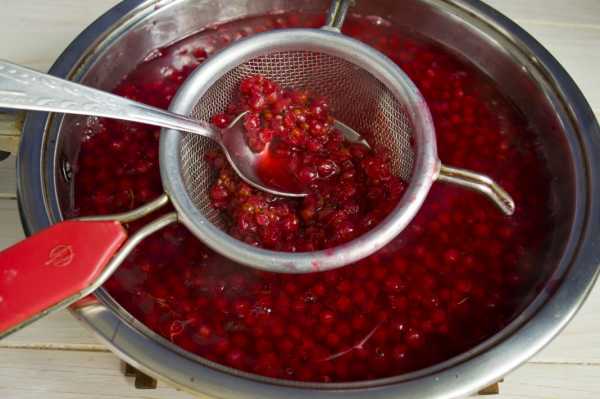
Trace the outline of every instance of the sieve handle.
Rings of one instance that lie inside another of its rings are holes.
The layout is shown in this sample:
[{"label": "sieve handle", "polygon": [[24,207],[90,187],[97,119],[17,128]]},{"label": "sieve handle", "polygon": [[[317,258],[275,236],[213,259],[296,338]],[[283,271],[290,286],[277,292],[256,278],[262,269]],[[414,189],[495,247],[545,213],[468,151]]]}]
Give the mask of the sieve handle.
[{"label": "sieve handle", "polygon": [[484,194],[503,212],[509,216],[514,214],[516,207],[514,201],[510,195],[492,179],[488,176],[464,169],[455,168],[441,165],[438,177],[439,181],[450,183]]},{"label": "sieve handle", "polygon": [[165,194],[139,208],[120,214],[85,218],[59,223],[28,238],[5,250],[0,253],[0,339],[55,311],[62,309],[90,294],[102,285],[114,272],[134,248],[145,238],[168,225],[177,222],[177,214],[172,212],[159,217],[141,228],[128,239],[122,224],[141,218],[166,205],[169,201],[168,196]]},{"label": "sieve handle", "polygon": [[202,135],[216,140],[217,135],[215,130],[207,123],[179,115],[108,93],[46,74],[38,72],[28,68],[0,60],[0,107],[18,109],[104,117],[148,124],[187,132]]},{"label": "sieve handle", "polygon": [[114,254],[125,240],[128,235],[119,222],[90,222],[66,221],[55,225],[16,244],[0,253],[0,337],[5,336],[24,325],[45,315],[56,309],[65,307],[84,296],[81,291],[96,280]]}]

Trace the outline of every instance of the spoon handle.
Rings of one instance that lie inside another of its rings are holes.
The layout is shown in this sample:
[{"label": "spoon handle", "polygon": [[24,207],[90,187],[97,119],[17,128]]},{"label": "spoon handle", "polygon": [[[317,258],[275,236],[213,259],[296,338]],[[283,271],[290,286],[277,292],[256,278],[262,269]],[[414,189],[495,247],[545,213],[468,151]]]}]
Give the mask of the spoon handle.
[{"label": "spoon handle", "polygon": [[37,111],[53,112],[103,117],[142,123],[188,132],[205,136],[213,139],[217,139],[216,131],[208,123],[172,113],[99,90],[42,73],[24,67],[0,60],[0,107]]}]

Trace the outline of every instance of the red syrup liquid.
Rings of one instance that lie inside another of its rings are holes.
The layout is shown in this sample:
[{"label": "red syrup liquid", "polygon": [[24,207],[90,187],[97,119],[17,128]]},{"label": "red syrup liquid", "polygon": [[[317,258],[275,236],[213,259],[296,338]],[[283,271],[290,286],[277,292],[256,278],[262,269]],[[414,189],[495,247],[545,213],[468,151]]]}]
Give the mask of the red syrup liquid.
[{"label": "red syrup liquid", "polygon": [[[421,90],[434,117],[440,159],[449,165],[472,169],[492,176],[514,197],[518,209],[513,217],[505,217],[483,197],[449,185],[435,184],[420,212],[404,232],[380,252],[360,262],[334,271],[297,276],[261,272],[235,264],[206,248],[181,225],[169,226],[142,242],[104,286],[123,307],[151,329],[182,348],[216,362],[253,373],[291,380],[333,382],[367,380],[402,374],[439,363],[472,348],[506,326],[525,307],[536,292],[538,258],[554,229],[549,205],[551,180],[539,143],[539,133],[532,130],[523,115],[505,98],[499,88],[473,65],[444,48],[376,19],[348,18],[344,32],[377,48],[399,64]],[[86,133],[75,175],[76,204],[82,216],[125,211],[144,204],[162,193],[158,162],[158,128],[100,119]],[[240,37],[258,31],[297,26],[320,27],[323,18],[306,15],[272,15],[235,22],[200,33],[155,53],[124,78],[114,92],[165,109],[189,72],[215,50]],[[140,221],[129,226],[131,232],[143,225]]]}]

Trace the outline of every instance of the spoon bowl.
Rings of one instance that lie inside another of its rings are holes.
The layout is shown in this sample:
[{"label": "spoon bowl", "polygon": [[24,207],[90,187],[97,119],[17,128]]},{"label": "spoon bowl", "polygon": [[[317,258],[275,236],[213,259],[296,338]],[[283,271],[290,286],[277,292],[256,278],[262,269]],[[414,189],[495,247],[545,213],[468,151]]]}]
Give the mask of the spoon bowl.
[{"label": "spoon bowl", "polygon": [[[263,155],[252,151],[246,142],[243,123],[244,117],[250,111],[245,111],[237,116],[228,126],[220,132],[218,141],[230,164],[240,178],[250,185],[260,190],[276,195],[287,197],[294,197],[299,198],[307,196],[308,192],[296,192],[277,187],[265,181],[261,176],[259,172],[260,168],[259,163]],[[371,147],[364,138],[350,127],[339,121],[335,120],[334,126],[344,137],[348,141],[362,144],[369,148]],[[269,151],[267,147],[264,151]]]}]

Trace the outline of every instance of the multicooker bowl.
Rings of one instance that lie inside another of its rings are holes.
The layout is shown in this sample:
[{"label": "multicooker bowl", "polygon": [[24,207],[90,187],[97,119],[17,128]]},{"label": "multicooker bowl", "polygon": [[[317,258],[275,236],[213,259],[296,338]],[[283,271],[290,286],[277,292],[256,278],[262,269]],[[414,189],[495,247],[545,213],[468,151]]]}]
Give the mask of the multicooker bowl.
[{"label": "multicooker bowl", "polygon": [[[98,301],[73,308],[74,314],[92,329],[111,350],[131,364],[160,379],[190,391],[221,398],[366,398],[451,398],[471,393],[496,381],[539,351],[568,323],[585,299],[598,275],[600,254],[600,129],[588,104],[572,80],[555,59],[529,35],[508,19],[477,0],[381,0],[359,1],[353,10],[364,15],[380,15],[399,25],[418,27],[419,33],[450,48],[474,62],[495,81],[543,135],[542,139],[550,170],[558,182],[552,194],[558,225],[552,236],[553,244],[537,265],[544,280],[539,294],[509,326],[468,352],[426,369],[392,378],[362,382],[331,384],[287,382],[250,375],[208,362],[177,347],[149,330],[125,311],[102,288],[96,294]],[[151,51],[216,23],[277,11],[303,10],[325,12],[326,1],[257,0],[252,2],[239,0],[126,0],[105,14],[81,34],[56,61],[50,72],[109,91]],[[27,232],[32,233],[60,220],[69,212],[73,190],[70,167],[75,161],[81,140],[72,128],[76,118],[31,112],[27,117],[18,162],[18,194],[22,220]]]}]

